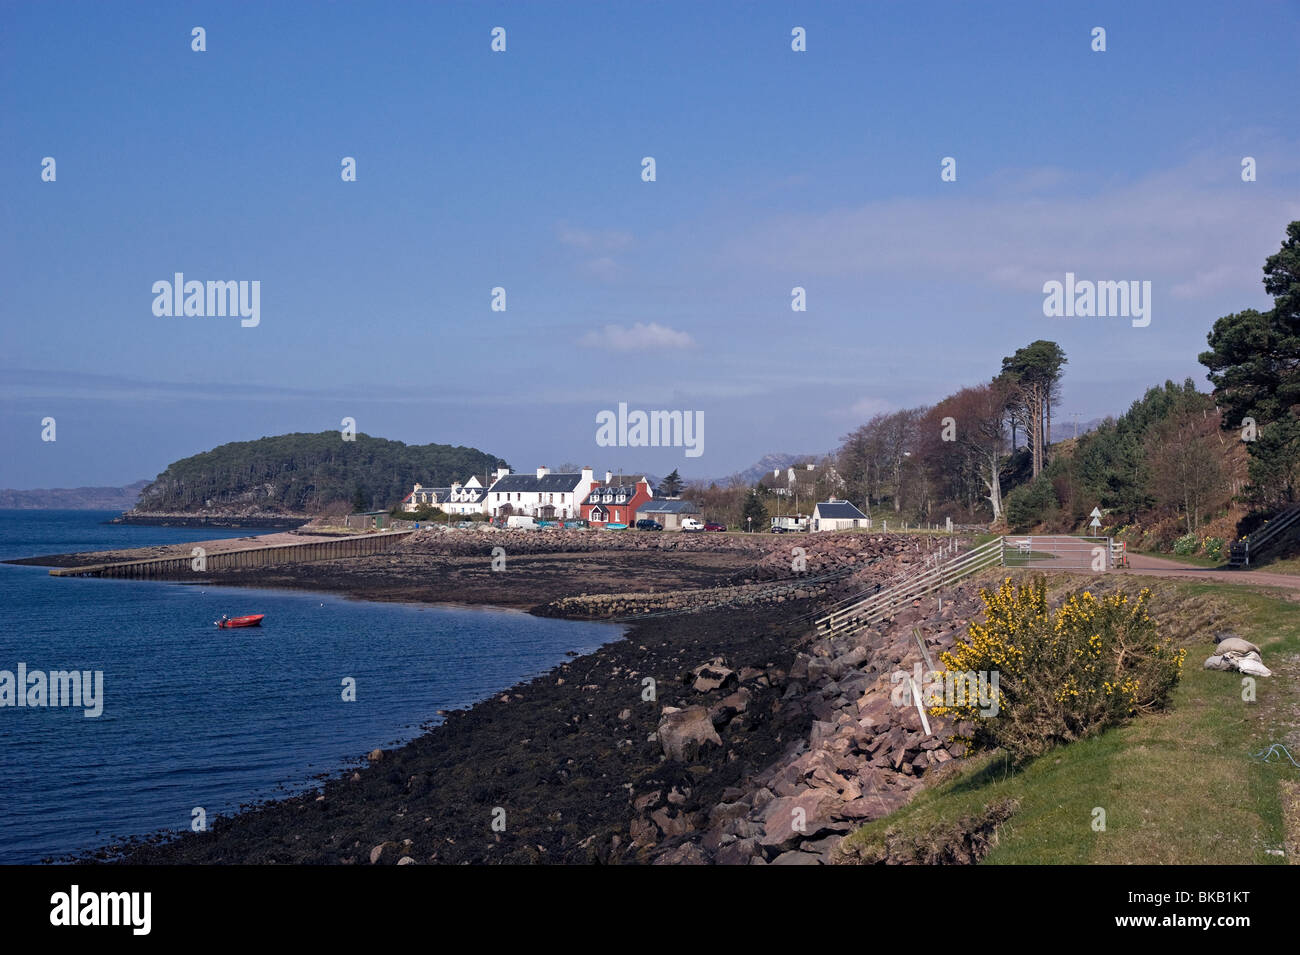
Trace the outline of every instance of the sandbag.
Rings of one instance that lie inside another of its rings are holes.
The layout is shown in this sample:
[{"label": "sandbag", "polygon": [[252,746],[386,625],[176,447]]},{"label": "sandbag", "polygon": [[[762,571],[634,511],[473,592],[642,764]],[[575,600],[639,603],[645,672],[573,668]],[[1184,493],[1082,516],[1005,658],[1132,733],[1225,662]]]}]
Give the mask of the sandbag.
[{"label": "sandbag", "polygon": [[1222,650],[1230,641],[1252,648],[1248,650],[1231,649],[1208,657],[1203,665],[1204,669],[1231,672],[1240,672],[1252,676],[1269,677],[1273,673],[1263,664],[1261,654],[1254,645],[1239,638],[1229,638],[1221,641],[1218,647]]},{"label": "sandbag", "polygon": [[1272,675],[1270,670],[1256,656],[1245,656],[1236,662],[1236,667],[1239,672],[1249,675],[1263,677],[1269,677]]},{"label": "sandbag", "polygon": [[1242,655],[1252,652],[1259,654],[1259,648],[1255,645],[1239,637],[1233,636],[1229,636],[1219,641],[1216,648],[1219,653],[1236,653]]}]

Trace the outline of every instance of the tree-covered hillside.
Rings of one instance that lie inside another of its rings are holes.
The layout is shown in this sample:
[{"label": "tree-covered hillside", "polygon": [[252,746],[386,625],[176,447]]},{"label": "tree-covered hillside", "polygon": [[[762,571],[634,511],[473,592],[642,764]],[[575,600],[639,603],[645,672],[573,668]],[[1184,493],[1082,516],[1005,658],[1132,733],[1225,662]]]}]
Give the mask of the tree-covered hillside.
[{"label": "tree-covered hillside", "polygon": [[232,443],[174,462],[141,493],[137,512],[237,511],[244,514],[316,514],[339,505],[385,508],[405,497],[414,483],[443,487],[477,474],[481,478],[505,461],[476,449],[437,444],[415,445],[357,434],[354,441],[345,441],[337,430],[315,434],[297,433]]}]

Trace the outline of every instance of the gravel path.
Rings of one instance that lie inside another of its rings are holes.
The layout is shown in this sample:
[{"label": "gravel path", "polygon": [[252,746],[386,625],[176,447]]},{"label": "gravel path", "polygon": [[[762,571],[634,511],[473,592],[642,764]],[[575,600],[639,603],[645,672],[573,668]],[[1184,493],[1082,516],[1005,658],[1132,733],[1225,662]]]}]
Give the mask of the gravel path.
[{"label": "gravel path", "polygon": [[1207,580],[1252,586],[1277,587],[1292,590],[1300,590],[1300,576],[1251,570],[1228,570],[1192,566],[1167,559],[1132,553],[1129,558],[1131,566],[1120,572],[1165,577],[1178,577],[1201,580]]}]

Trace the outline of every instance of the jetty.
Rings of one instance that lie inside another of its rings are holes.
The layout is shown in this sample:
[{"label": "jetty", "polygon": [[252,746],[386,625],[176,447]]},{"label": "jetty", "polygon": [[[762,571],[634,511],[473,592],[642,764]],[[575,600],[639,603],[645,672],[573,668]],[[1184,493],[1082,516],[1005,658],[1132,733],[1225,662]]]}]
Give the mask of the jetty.
[{"label": "jetty", "polygon": [[399,540],[410,534],[413,530],[399,530],[343,537],[326,541],[316,540],[297,543],[255,546],[206,553],[201,542],[195,544],[190,554],[121,561],[51,569],[49,575],[60,577],[94,577],[140,579],[161,578],[174,579],[181,576],[209,571],[365,556],[386,552]]}]

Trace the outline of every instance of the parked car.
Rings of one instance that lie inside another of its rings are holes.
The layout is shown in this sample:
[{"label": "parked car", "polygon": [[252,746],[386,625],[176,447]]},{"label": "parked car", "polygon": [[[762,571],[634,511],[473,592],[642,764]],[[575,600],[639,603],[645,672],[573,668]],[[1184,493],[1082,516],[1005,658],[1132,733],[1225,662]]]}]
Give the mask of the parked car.
[{"label": "parked car", "polygon": [[728,529],[725,524],[714,522],[706,522],[703,529],[706,531],[720,532],[724,532]]},{"label": "parked car", "polygon": [[522,516],[516,515],[508,517],[507,524],[508,528],[525,529],[537,529],[538,525],[536,519],[531,516]]},{"label": "parked car", "polygon": [[684,517],[681,523],[681,530],[689,532],[702,531],[705,529],[705,525],[700,521],[692,517]]},{"label": "parked car", "polygon": [[641,519],[636,521],[635,526],[638,530],[657,531],[663,531],[663,525],[658,522],[651,519]]}]

